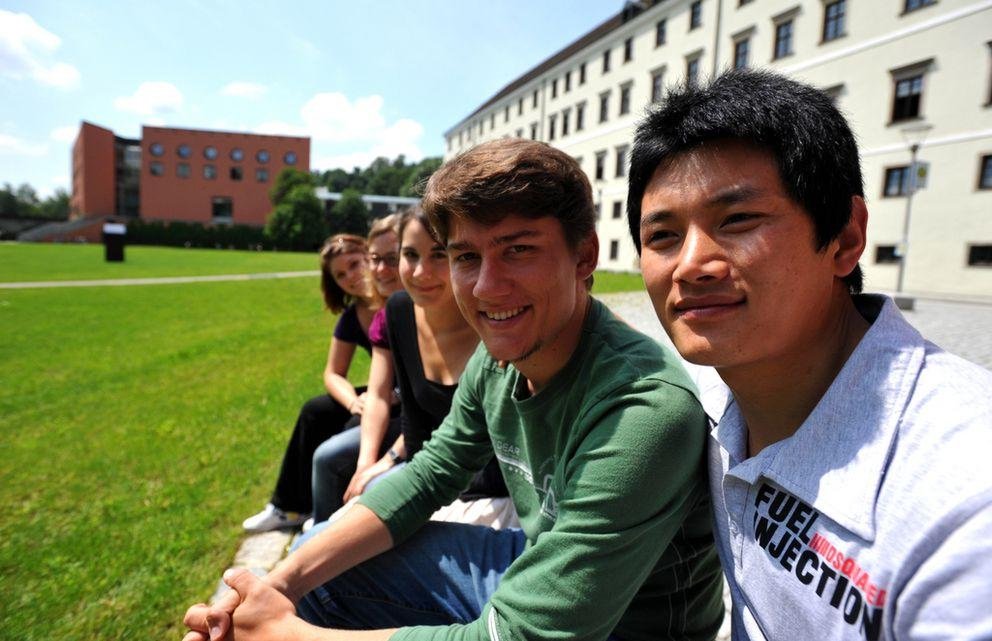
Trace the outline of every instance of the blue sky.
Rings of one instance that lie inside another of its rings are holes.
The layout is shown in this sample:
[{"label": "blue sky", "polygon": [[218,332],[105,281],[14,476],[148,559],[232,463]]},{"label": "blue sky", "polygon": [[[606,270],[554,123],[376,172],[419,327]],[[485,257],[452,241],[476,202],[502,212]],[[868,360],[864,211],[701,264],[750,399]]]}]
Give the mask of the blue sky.
[{"label": "blue sky", "polygon": [[270,3],[223,0],[175,0],[168,2],[0,1],[0,183],[30,183],[44,196],[70,184],[70,150],[81,119],[105,126],[126,137],[139,137],[142,124],[311,136],[311,168],[365,166],[374,156],[404,154],[411,160],[443,153],[443,133],[512,80],[621,9],[623,0],[385,0]]}]

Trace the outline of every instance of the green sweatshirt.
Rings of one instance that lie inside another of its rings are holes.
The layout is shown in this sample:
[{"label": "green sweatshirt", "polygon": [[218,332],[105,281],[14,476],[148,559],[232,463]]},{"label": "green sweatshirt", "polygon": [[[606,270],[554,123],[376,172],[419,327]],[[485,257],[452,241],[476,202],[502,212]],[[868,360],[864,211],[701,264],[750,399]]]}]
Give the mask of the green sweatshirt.
[{"label": "green sweatshirt", "polygon": [[703,462],[707,423],[687,374],[671,353],[613,316],[605,306],[592,299],[579,344],[566,366],[536,396],[526,397],[526,380],[511,366],[500,368],[481,345],[466,367],[447,418],[404,471],[385,480],[360,499],[384,521],[397,543],[416,531],[437,507],[452,501],[495,451],[528,542],[527,549],[513,562],[480,619],[466,625],[405,627],[392,636],[393,641],[492,641],[568,639],[602,641],[612,633],[624,641],[664,639],[713,639],[723,617],[722,576],[713,544]]}]

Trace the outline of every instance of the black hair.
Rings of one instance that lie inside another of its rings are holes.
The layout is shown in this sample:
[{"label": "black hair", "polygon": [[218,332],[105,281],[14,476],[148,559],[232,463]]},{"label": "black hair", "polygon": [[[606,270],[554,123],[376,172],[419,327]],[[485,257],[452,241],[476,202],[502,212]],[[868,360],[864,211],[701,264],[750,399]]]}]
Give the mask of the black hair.
[{"label": "black hair", "polygon": [[[716,140],[737,140],[769,152],[776,162],[781,180],[789,196],[805,210],[814,222],[816,249],[821,250],[842,231],[851,218],[852,196],[864,196],[861,169],[855,138],[847,122],[828,96],[815,88],[770,72],[742,69],[727,72],[716,78],[707,86],[684,85],[670,90],[662,104],[648,112],[637,128],[632,152],[627,203],[628,224],[637,252],[641,252],[640,233],[641,202],[647,186],[658,167],[674,161],[677,156]],[[843,279],[851,293],[860,293],[864,276],[859,265]]]}]

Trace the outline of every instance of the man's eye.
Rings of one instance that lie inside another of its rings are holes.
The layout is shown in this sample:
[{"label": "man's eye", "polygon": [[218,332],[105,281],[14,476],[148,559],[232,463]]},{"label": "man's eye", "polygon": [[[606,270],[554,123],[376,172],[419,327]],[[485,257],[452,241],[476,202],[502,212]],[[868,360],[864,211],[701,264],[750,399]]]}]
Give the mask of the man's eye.
[{"label": "man's eye", "polygon": [[455,256],[455,262],[463,263],[472,261],[476,259],[477,255],[473,253],[465,252]]},{"label": "man's eye", "polygon": [[513,245],[508,248],[508,252],[512,254],[521,254],[529,252],[531,250],[531,246],[525,245]]},{"label": "man's eye", "polygon": [[676,234],[669,230],[654,230],[647,233],[645,239],[643,239],[644,244],[649,245],[668,242],[673,240],[676,238]]},{"label": "man's eye", "polygon": [[749,213],[734,213],[726,217],[724,221],[724,226],[729,225],[738,225],[755,221],[758,217],[757,215]]}]

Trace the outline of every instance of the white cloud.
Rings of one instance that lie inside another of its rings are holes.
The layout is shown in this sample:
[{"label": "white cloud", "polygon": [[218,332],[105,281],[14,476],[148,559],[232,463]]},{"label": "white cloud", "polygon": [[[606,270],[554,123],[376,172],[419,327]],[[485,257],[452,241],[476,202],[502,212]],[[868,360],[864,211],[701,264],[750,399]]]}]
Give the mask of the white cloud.
[{"label": "white cloud", "polygon": [[29,14],[0,10],[0,71],[3,75],[17,80],[31,78],[40,83],[62,89],[72,89],[80,85],[80,72],[73,66],[64,62],[52,60],[54,54],[61,45],[61,38],[42,27]]},{"label": "white cloud", "polygon": [[179,111],[183,103],[183,96],[177,87],[171,83],[162,81],[151,81],[141,83],[133,95],[119,97],[114,100],[114,106],[119,110],[144,116],[148,116]]},{"label": "white cloud", "polygon": [[46,155],[48,151],[48,146],[44,144],[31,143],[9,135],[0,133],[0,154],[9,155],[40,157]]},{"label": "white cloud", "polygon": [[68,125],[55,128],[50,133],[50,138],[55,141],[65,143],[70,143],[74,142],[79,131],[79,127],[74,125]]},{"label": "white cloud", "polygon": [[264,85],[257,83],[239,81],[235,81],[228,84],[221,89],[221,94],[223,95],[244,98],[251,100],[258,100],[267,92],[268,88]]}]

